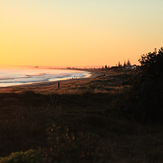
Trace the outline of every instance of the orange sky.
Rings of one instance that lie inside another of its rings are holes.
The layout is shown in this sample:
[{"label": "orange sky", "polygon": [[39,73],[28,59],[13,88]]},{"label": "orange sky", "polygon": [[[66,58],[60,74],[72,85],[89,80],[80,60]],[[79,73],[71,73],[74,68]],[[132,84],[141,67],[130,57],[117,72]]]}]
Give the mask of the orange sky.
[{"label": "orange sky", "polygon": [[112,66],[121,61],[122,63],[129,58],[132,64],[138,64],[138,60],[143,53],[147,53],[154,50],[154,48],[161,48],[163,41],[163,23],[162,18],[163,12],[162,8],[163,4],[163,0],[136,0],[122,0],[96,0],[59,0],[61,1],[43,0],[38,1],[36,0],[0,0],[0,65],[27,65],[50,66],[82,66],[91,65],[102,66],[106,64]]}]

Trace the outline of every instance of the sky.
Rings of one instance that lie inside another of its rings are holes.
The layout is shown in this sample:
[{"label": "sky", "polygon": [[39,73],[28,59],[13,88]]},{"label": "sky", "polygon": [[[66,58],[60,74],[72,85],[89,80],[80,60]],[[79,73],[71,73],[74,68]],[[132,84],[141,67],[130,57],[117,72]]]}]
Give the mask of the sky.
[{"label": "sky", "polygon": [[163,23],[162,19],[163,13],[163,0],[0,0],[0,65],[26,65],[49,66],[102,66],[107,65],[112,66],[119,62],[123,63],[124,61],[129,59],[132,64],[138,64],[138,60],[142,55],[152,51],[156,48],[158,49],[163,46]]}]

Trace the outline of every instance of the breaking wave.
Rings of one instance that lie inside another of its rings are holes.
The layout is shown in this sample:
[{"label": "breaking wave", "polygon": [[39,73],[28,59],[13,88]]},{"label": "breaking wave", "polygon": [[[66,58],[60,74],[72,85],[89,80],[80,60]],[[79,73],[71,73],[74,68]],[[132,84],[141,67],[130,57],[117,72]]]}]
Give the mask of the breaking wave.
[{"label": "breaking wave", "polygon": [[75,78],[82,78],[86,77],[91,73],[84,71],[70,70],[66,70],[48,69],[0,69],[0,87],[12,86],[17,85],[28,84],[42,82],[54,81],[70,79]]}]

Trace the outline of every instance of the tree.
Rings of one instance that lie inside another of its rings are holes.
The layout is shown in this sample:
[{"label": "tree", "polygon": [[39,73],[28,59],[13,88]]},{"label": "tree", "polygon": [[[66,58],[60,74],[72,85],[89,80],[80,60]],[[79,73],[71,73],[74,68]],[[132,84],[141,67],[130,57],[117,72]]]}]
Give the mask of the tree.
[{"label": "tree", "polygon": [[127,65],[127,66],[131,66],[130,60],[128,58]]},{"label": "tree", "polygon": [[158,52],[158,54],[156,50],[155,51],[151,53],[151,52],[145,55],[143,54],[139,60],[139,61],[141,65],[141,70],[140,68],[141,72],[140,70],[141,78],[144,80],[160,80],[158,79],[162,78],[163,68],[163,48],[160,48]]},{"label": "tree", "polygon": [[118,65],[118,67],[121,68],[122,66],[119,60]]},{"label": "tree", "polygon": [[142,55],[139,61],[141,65],[134,71],[132,71],[132,75],[135,77],[130,76],[131,87],[125,91],[120,94],[120,98],[115,102],[115,106],[114,107],[117,112],[120,116],[124,116],[129,119],[133,121],[138,121],[143,123],[147,123],[154,124],[159,123],[163,124],[163,89],[162,85],[163,81],[163,48],[161,48],[157,53],[156,49],[154,52],[146,54],[147,55]]},{"label": "tree", "polygon": [[124,69],[127,65],[125,60],[123,65]]},{"label": "tree", "polygon": [[156,49],[154,52],[143,55],[145,54],[143,54],[139,60],[139,61],[141,65],[139,70],[138,71],[138,75],[136,75],[135,80],[133,84],[133,88],[132,92],[134,93],[133,98],[135,101],[135,106],[133,106],[134,110],[135,110],[133,114],[141,119],[142,121],[147,122],[156,122],[163,123],[163,118],[162,120],[163,114],[163,91],[162,87],[163,79],[163,48],[161,48],[157,53]]}]

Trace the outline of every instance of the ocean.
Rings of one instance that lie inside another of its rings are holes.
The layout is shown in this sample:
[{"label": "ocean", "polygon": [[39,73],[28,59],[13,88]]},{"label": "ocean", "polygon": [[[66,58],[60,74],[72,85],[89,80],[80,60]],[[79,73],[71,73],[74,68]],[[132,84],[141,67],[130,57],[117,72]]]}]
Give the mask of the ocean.
[{"label": "ocean", "polygon": [[43,82],[54,81],[71,79],[76,78],[84,78],[90,76],[90,73],[85,71],[72,70],[68,70],[50,69],[28,68],[30,69],[0,69],[0,87],[4,87],[11,86],[29,84]]}]

